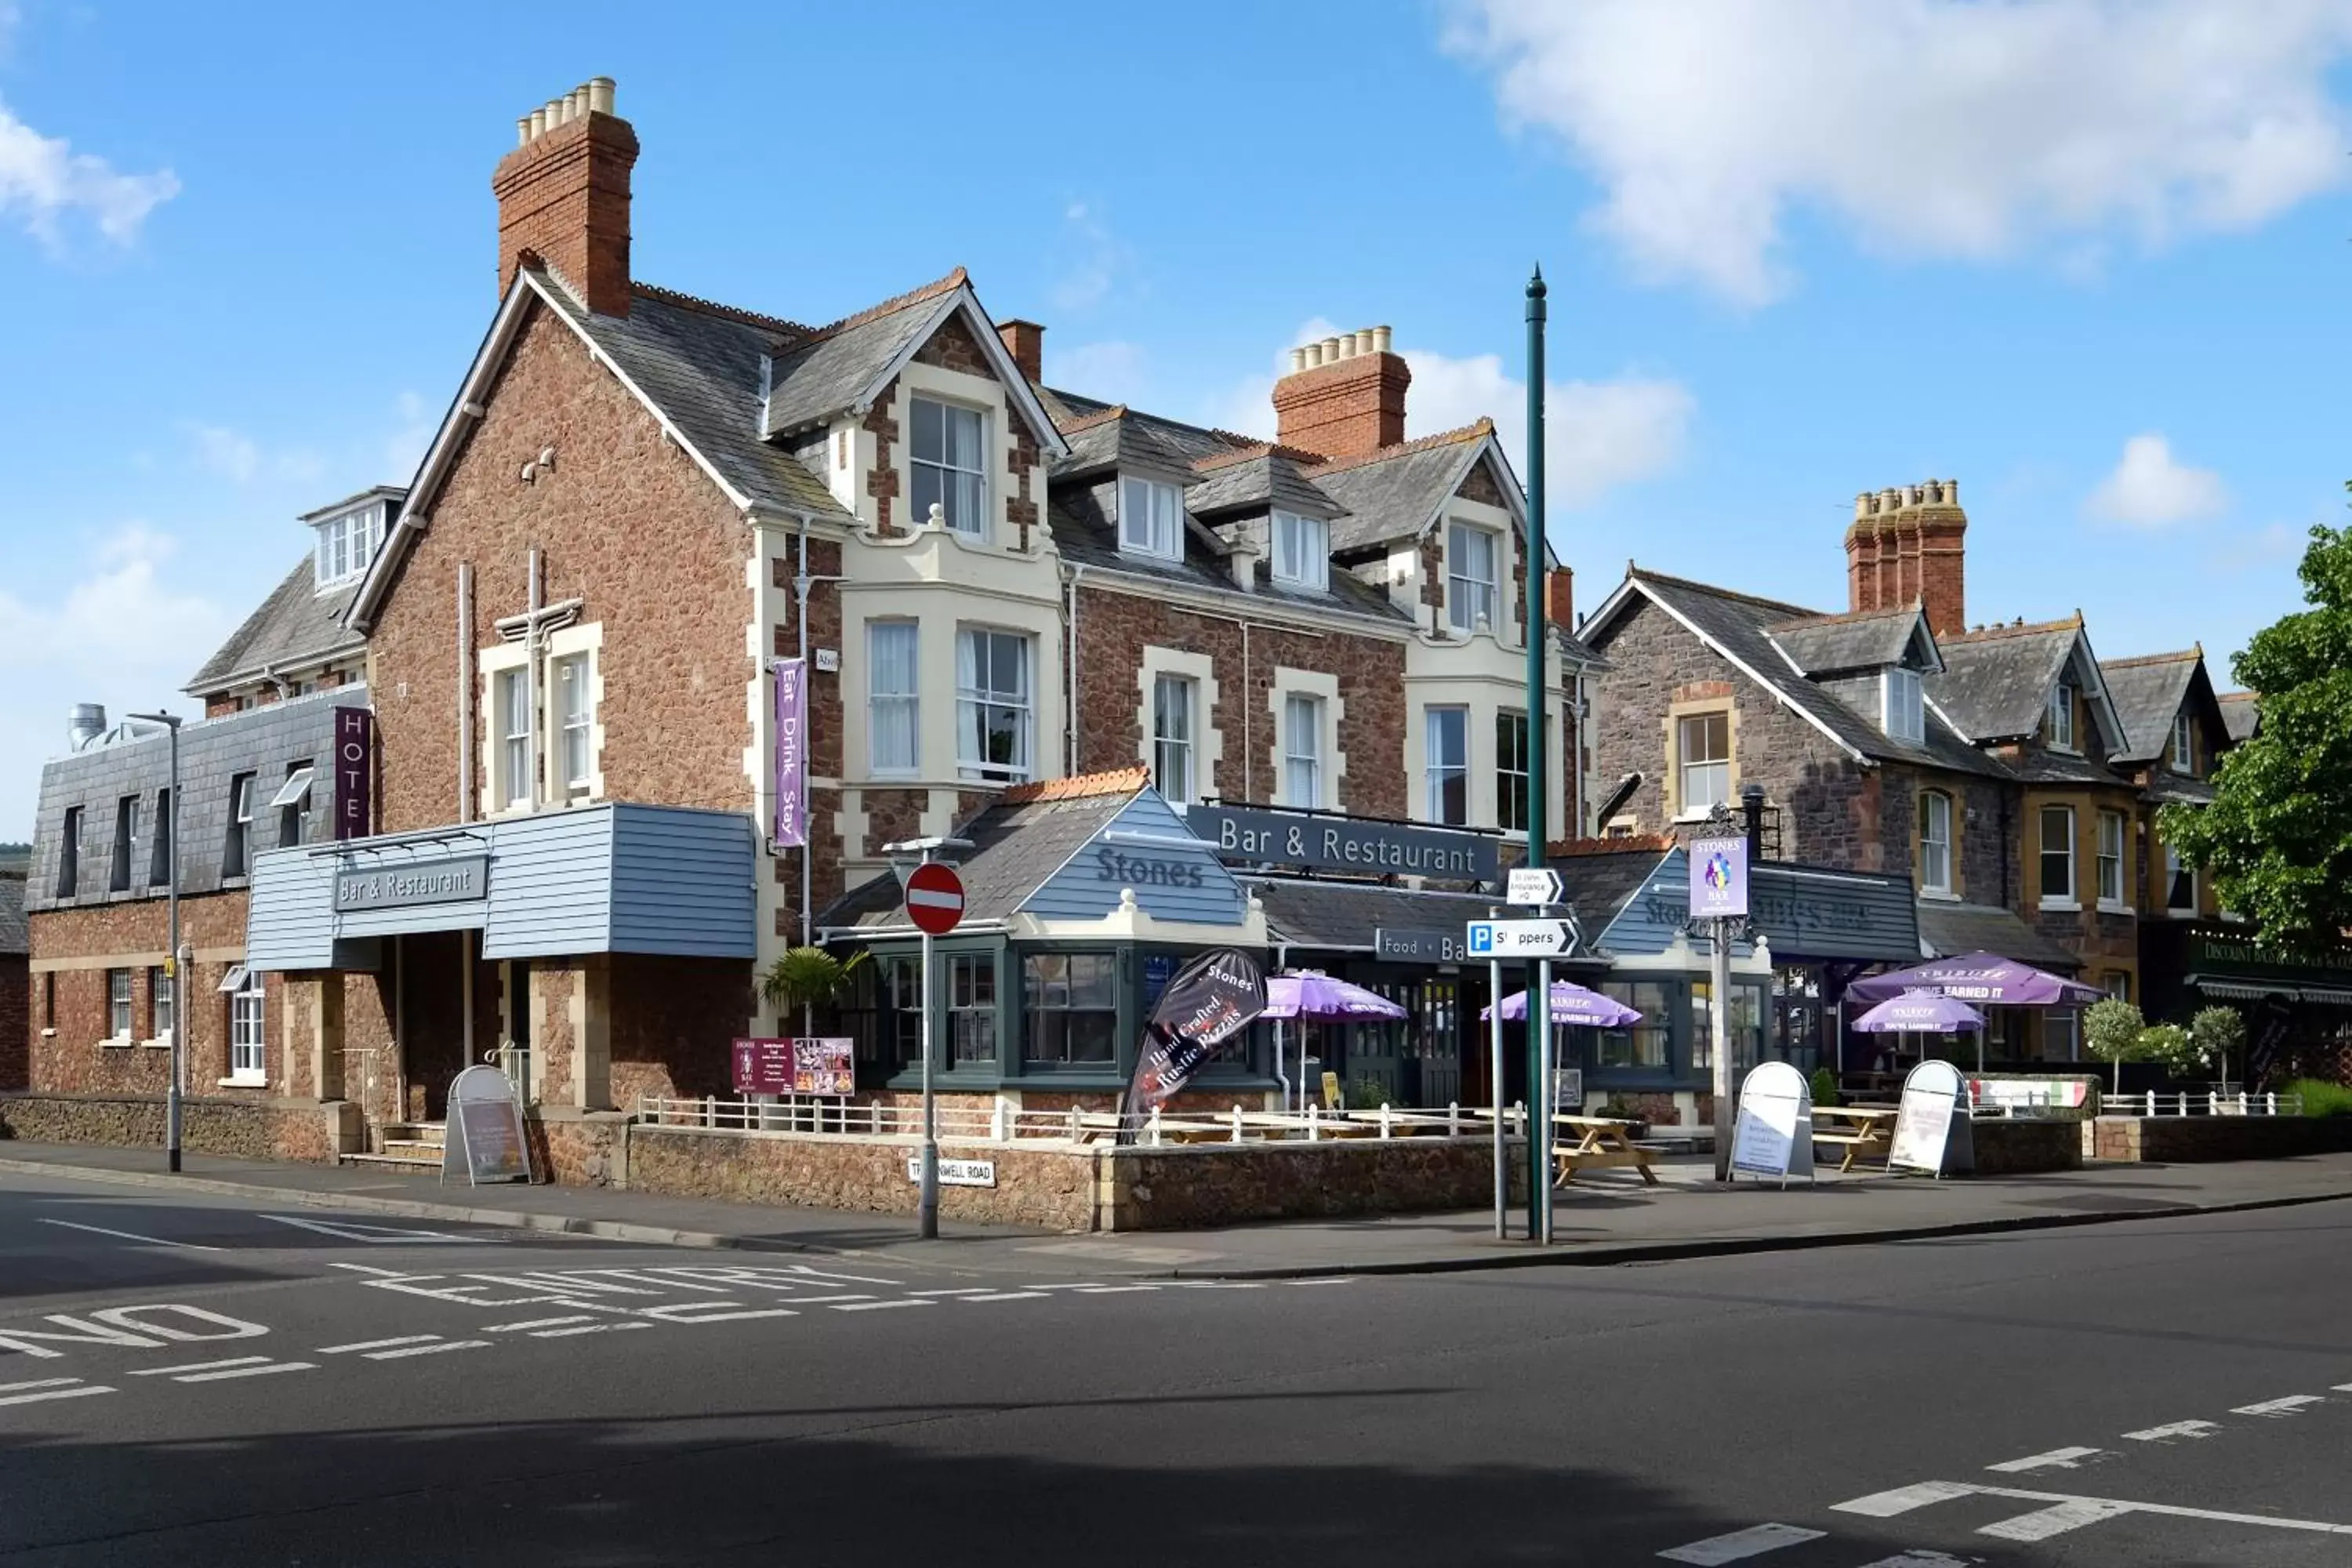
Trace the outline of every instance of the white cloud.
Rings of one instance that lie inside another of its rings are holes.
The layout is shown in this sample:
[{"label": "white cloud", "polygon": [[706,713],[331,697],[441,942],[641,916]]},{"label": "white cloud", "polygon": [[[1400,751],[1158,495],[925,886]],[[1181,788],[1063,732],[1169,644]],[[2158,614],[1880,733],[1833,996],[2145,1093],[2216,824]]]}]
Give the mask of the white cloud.
[{"label": "white cloud", "polygon": [[2143,529],[2159,529],[2214,516],[2225,510],[2230,498],[2217,471],[2188,466],[2177,460],[2163,435],[2146,432],[2127,439],[2117,465],[2099,484],[2084,504],[2088,517]]},{"label": "white cloud", "polygon": [[1141,402],[1148,396],[1150,385],[1146,352],[1139,344],[1121,339],[1079,344],[1066,351],[1049,348],[1045,352],[1045,377],[1047,384],[1111,403]]},{"label": "white cloud", "polygon": [[[145,174],[119,173],[103,157],[74,152],[68,140],[42,135],[0,104],[0,217],[9,218],[52,248],[63,243],[63,220],[71,215],[88,219],[104,237],[121,247],[131,243],[152,210],[178,194],[181,183],[168,168]],[[7,13],[0,12],[0,26],[8,20]]]},{"label": "white cloud", "polygon": [[[1572,510],[1590,504],[1612,489],[1654,478],[1680,460],[1697,405],[1690,391],[1674,379],[1630,374],[1608,381],[1548,381],[1546,419],[1547,498],[1548,507]],[[1499,354],[1457,357],[1400,346],[1413,376],[1407,396],[1407,437],[1433,434],[1491,417],[1523,480],[1526,477],[1526,383],[1507,372]],[[1244,379],[1216,403],[1211,421],[1236,432],[1270,438],[1276,433],[1271,395],[1276,375]],[[1293,343],[1315,342],[1339,331],[1319,317],[1300,326]],[[1287,351],[1276,358],[1286,368]]]},{"label": "white cloud", "polygon": [[1692,280],[1740,303],[1763,303],[1790,282],[1776,254],[1786,218],[1797,208],[1829,214],[1885,253],[1985,259],[2048,247],[2069,270],[2093,266],[2116,237],[2154,247],[2182,234],[2250,228],[2347,177],[2344,119],[2328,96],[2329,74],[2352,41],[2352,0],[2041,0],[1995,5],[1937,0],[1453,0],[1446,47],[1490,69],[1506,121],[1557,137],[1604,191],[1589,220],[1656,279]]},{"label": "white cloud", "polygon": [[414,477],[438,426],[425,398],[415,391],[403,390],[394,401],[395,427],[383,442],[382,456],[386,469],[382,482],[404,485]]},{"label": "white cloud", "polygon": [[250,437],[232,427],[190,421],[184,424],[201,467],[240,486],[248,486],[265,479],[306,483],[318,479],[325,470],[325,464],[318,455],[297,447],[271,453]]},{"label": "white cloud", "polygon": [[1063,314],[1082,314],[1097,309],[1132,279],[1133,250],[1115,235],[1098,212],[1084,202],[1073,202],[1065,209],[1060,247],[1063,253],[1063,269],[1048,291],[1054,308]]},{"label": "white cloud", "polygon": [[41,762],[64,752],[66,714],[75,701],[103,701],[111,714],[171,706],[187,709],[177,690],[224,637],[234,622],[222,605],[173,584],[167,569],[177,542],[134,521],[99,542],[70,577],[47,593],[23,584],[26,598],[0,590],[0,624],[9,630],[0,640],[0,839],[26,837],[31,830]]}]

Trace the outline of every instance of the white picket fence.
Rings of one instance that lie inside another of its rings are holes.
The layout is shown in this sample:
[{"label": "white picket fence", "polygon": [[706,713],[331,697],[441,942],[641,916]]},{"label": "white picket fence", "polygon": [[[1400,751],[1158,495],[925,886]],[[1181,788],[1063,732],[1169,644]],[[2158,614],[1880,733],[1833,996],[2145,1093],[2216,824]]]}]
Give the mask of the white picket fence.
[{"label": "white picket fence", "polygon": [[2212,1091],[2146,1092],[2124,1095],[2101,1094],[2099,1109],[2101,1115],[2144,1118],[2208,1116],[2274,1117],[2303,1115],[2302,1096],[2292,1093],[2251,1094],[2243,1091],[2227,1094]]},{"label": "white picket fence", "polygon": [[[1139,1129],[1138,1142],[1146,1146],[1203,1143],[1476,1134],[1492,1130],[1492,1110],[1450,1106],[1444,1110],[1328,1110],[1311,1104],[1304,1113],[1246,1110],[1238,1104],[1223,1112],[1154,1110]],[[773,1099],[641,1097],[632,1108],[632,1120],[639,1125],[747,1133],[781,1133],[812,1137],[917,1137],[923,1130],[920,1104],[848,1103],[803,1096]],[[944,1141],[994,1143],[1045,1142],[1076,1144],[1111,1142],[1121,1125],[1116,1113],[1076,1110],[1024,1110],[1001,1100],[990,1108],[941,1104],[936,1110],[938,1136]],[[1514,1106],[1505,1113],[1509,1131],[1524,1131],[1525,1108]]]}]

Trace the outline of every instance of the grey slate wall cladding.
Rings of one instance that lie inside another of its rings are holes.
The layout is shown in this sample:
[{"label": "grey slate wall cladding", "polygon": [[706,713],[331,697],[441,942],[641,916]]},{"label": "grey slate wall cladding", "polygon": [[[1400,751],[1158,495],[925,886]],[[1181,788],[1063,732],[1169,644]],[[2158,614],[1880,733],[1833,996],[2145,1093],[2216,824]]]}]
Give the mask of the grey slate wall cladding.
[{"label": "grey slate wall cladding", "polygon": [[[149,885],[158,793],[169,785],[169,738],[159,733],[58,758],[44,767],[26,906],[35,911],[164,896],[163,884]],[[355,684],[184,726],[181,737],[180,876],[183,894],[210,893],[244,881],[222,878],[232,779],[243,773],[256,773],[255,851],[278,847],[278,821],[267,807],[294,762],[315,763],[308,843],[332,837],[333,769],[329,765],[334,710],[369,705],[366,688]],[[140,797],[139,818],[129,892],[109,893],[118,801],[126,795]],[[65,813],[76,805],[84,808],[77,890],[71,899],[56,898]]]}]

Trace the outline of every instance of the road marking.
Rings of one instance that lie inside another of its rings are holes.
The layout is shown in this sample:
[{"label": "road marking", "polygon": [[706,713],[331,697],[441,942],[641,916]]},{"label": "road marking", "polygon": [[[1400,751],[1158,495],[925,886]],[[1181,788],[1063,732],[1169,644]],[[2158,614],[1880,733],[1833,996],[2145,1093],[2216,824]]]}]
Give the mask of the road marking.
[{"label": "road marking", "polygon": [[1093,1286],[1080,1288],[1074,1293],[1091,1294],[1129,1293],[1156,1291],[1160,1287],[1156,1285],[1139,1284],[1138,1285]]},{"label": "road marking", "polygon": [[910,1291],[910,1295],[926,1298],[940,1297],[974,1296],[987,1293],[987,1288],[955,1288],[951,1289],[931,1289]]},{"label": "road marking", "polygon": [[1878,1493],[1832,1505],[1832,1510],[1875,1518],[1892,1518],[1928,1505],[1974,1494],[1981,1489],[1969,1484],[1935,1480]]},{"label": "road marking", "polygon": [[287,1362],[183,1375],[173,1380],[178,1383],[194,1384],[317,1369],[316,1363],[299,1362]]},{"label": "road marking", "polygon": [[833,1306],[830,1310],[851,1312],[926,1306],[936,1303],[929,1300],[893,1300],[845,1303]]},{"label": "road marking", "polygon": [[2096,1500],[2072,1500],[1983,1527],[1977,1533],[2021,1542],[2039,1542],[2090,1524],[2134,1511],[2134,1505]]},{"label": "road marking", "polygon": [[334,1354],[373,1351],[399,1346],[425,1343],[437,1340],[440,1336],[428,1334],[389,1338],[320,1348],[317,1353]]},{"label": "road marking", "polygon": [[454,1244],[481,1244],[488,1242],[488,1237],[432,1231],[410,1231],[353,1222],[331,1222],[284,1215],[263,1215],[257,1216],[340,1239],[378,1245],[420,1244],[436,1242]]},{"label": "road marking", "polygon": [[527,1320],[512,1322],[487,1325],[484,1331],[496,1332],[524,1331],[590,1322],[594,1320],[585,1314]]},{"label": "road marking", "polygon": [[0,1394],[71,1385],[82,1382],[79,1378],[66,1377],[37,1380],[0,1384]]},{"label": "road marking", "polygon": [[654,1326],[649,1322],[620,1322],[593,1323],[583,1326],[545,1330],[533,1332],[530,1337],[540,1338],[553,1338],[567,1337],[607,1331],[616,1331],[648,1329]]},{"label": "road marking", "polygon": [[644,1310],[646,1314],[662,1321],[693,1326],[725,1322],[793,1317],[800,1314],[792,1308],[730,1310],[737,1304],[730,1302],[689,1301]]},{"label": "road marking", "polygon": [[[1295,1286],[1309,1287],[1321,1286],[1345,1286],[1358,1282],[1355,1277],[1317,1278],[1296,1279],[1286,1282]],[[1257,1288],[1253,1285],[1234,1285],[1226,1288]]]},{"label": "road marking", "polygon": [[2324,1397],[2317,1395],[2293,1395],[2233,1408],[2231,1414],[2258,1416],[2272,1417],[2294,1414],[2305,1407],[2325,1402]]},{"label": "road marking", "polygon": [[169,1375],[266,1363],[274,1359],[268,1356],[256,1355],[173,1366],[131,1370],[127,1375],[139,1376]]},{"label": "road marking", "polygon": [[[9,1406],[113,1393],[118,1391],[108,1385],[81,1384],[79,1379],[44,1380],[38,1383],[0,1385],[0,1406]],[[19,1393],[7,1393],[10,1388],[26,1391]]]},{"label": "road marking", "polygon": [[383,1350],[367,1353],[363,1359],[375,1360],[396,1359],[488,1347],[491,1342],[481,1339],[413,1345],[403,1348]]},{"label": "road marking", "polygon": [[213,1251],[225,1250],[220,1247],[164,1239],[36,1215],[39,1223],[120,1238],[146,1245],[196,1250]]},{"label": "road marking", "polygon": [[2053,1450],[2022,1458],[1989,1465],[1985,1468],[1991,1472],[2021,1473],[2048,1468],[2074,1468],[2084,1460],[2102,1455],[2105,1450],[2094,1447],[2071,1447]]},{"label": "road marking", "polygon": [[1045,1292],[1026,1290],[1021,1291],[1000,1292],[964,1297],[962,1301],[976,1303],[1030,1300],[1049,1299]]},{"label": "road marking", "polygon": [[2332,1392],[2352,1393],[2352,1383],[2333,1385]]},{"label": "road marking", "polygon": [[2202,1438],[2221,1429],[2217,1423],[2200,1420],[2186,1420],[2123,1434],[2125,1439],[2142,1442],[2161,1442],[2175,1438]]},{"label": "road marking", "polygon": [[406,1271],[350,1262],[333,1262],[330,1267],[390,1279],[405,1279],[409,1277]]},{"label": "road marking", "polygon": [[1906,1552],[1896,1556],[1881,1559],[1863,1568],[1970,1568],[1970,1564],[1980,1560],[1965,1559],[1936,1551],[1921,1549]]},{"label": "road marking", "polygon": [[1785,1547],[1824,1537],[1827,1532],[1774,1522],[1659,1552],[1659,1558],[1689,1564],[1719,1565],[1741,1561]]}]

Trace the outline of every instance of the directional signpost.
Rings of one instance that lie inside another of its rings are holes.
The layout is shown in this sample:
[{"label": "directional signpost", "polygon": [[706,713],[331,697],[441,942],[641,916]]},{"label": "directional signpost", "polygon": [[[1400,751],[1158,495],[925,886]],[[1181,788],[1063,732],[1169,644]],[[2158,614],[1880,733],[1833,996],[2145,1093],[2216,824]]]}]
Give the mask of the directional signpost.
[{"label": "directional signpost", "polygon": [[1576,951],[1576,927],[1568,920],[1485,920],[1466,923],[1466,952],[1469,957],[1495,959],[1534,958],[1567,955]]},{"label": "directional signpost", "polygon": [[1549,906],[1560,904],[1564,898],[1564,884],[1559,873],[1549,868],[1514,868],[1508,874],[1506,901],[1516,906]]}]

